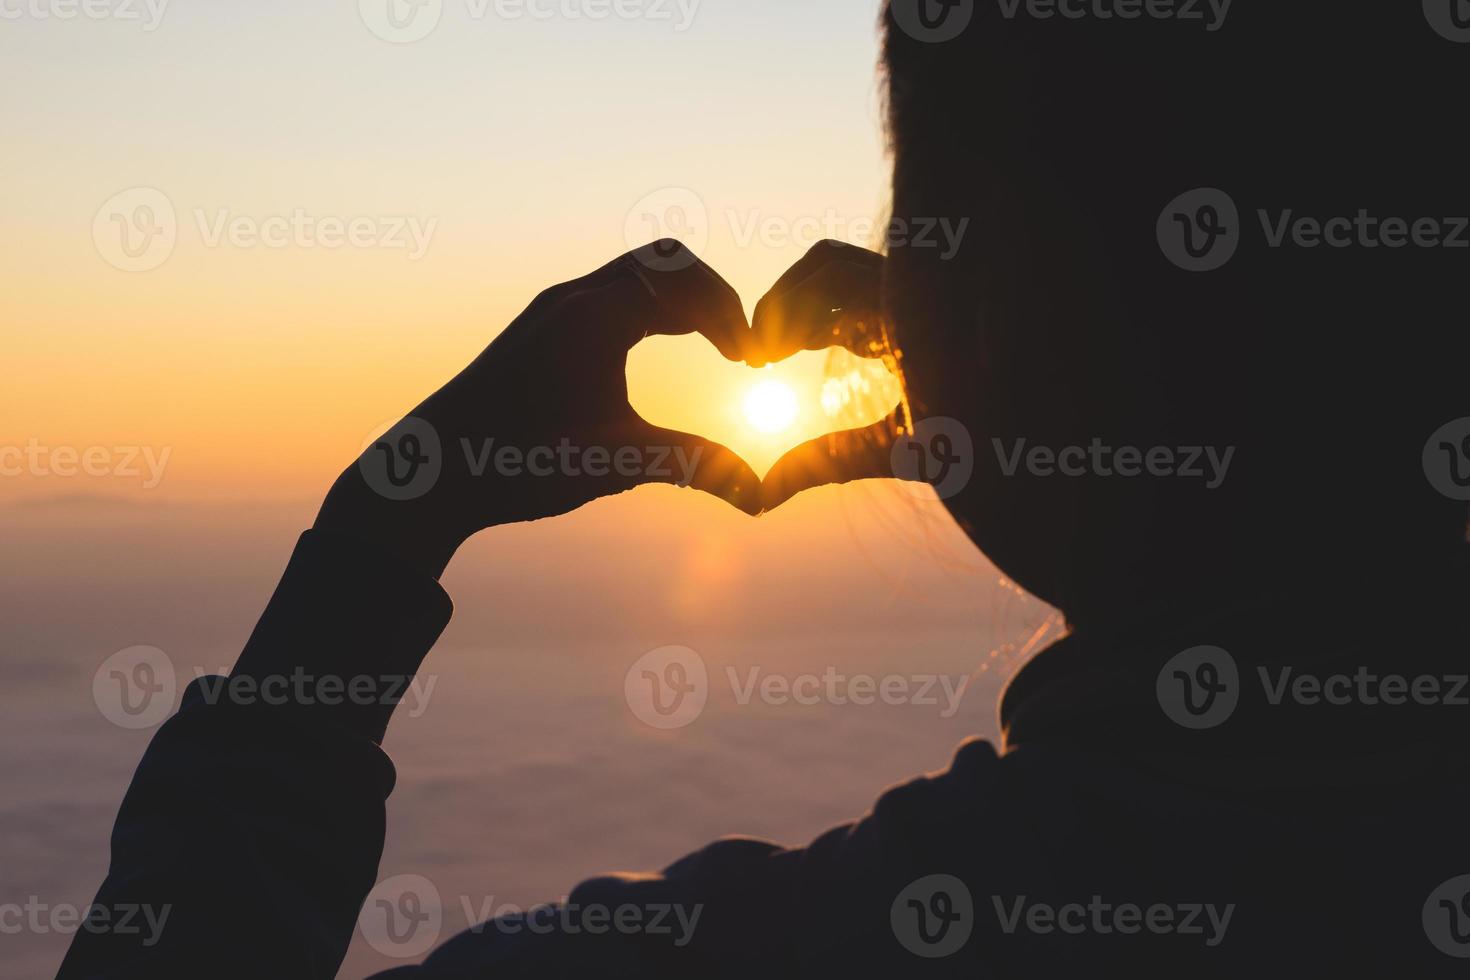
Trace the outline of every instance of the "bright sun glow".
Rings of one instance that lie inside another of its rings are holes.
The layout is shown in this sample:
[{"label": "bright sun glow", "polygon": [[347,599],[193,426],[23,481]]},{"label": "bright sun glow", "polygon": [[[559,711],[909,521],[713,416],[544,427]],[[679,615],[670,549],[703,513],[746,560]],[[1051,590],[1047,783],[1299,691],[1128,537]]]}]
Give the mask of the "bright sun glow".
[{"label": "bright sun glow", "polygon": [[768,434],[779,433],[789,428],[795,420],[798,412],[797,398],[790,386],[780,381],[768,380],[760,383],[751,389],[744,402],[744,412],[747,420],[755,429]]}]

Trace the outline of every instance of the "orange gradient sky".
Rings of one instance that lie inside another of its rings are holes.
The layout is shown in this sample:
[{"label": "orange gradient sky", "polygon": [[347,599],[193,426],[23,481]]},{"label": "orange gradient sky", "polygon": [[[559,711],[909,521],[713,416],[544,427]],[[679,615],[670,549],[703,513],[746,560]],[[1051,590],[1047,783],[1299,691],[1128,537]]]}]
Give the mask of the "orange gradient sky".
[{"label": "orange gradient sky", "polygon": [[[462,367],[545,286],[585,273],[646,238],[649,212],[690,243],[742,293],[748,307],[816,238],[830,236],[870,245],[885,203],[885,167],[874,82],[876,3],[703,0],[685,31],[675,21],[502,18],[450,1],[435,32],[414,44],[390,44],[371,33],[352,3],[308,5],[266,0],[248,5],[170,3],[153,31],[134,21],[21,17],[0,23],[1,192],[7,221],[0,243],[6,382],[0,389],[0,446],[143,447],[170,454],[160,483],[145,491],[142,478],[41,475],[33,468],[0,478],[0,500],[77,494],[195,499],[295,499],[319,494],[378,424],[405,411]],[[739,420],[740,380],[684,343],[636,351],[629,375],[638,407],[662,424],[687,416],[706,434],[733,442],[762,471],[780,447]],[[160,193],[172,210],[173,250],[146,272],[116,268],[118,240],[106,242],[109,201]],[[818,432],[821,355],[776,369],[796,380],[803,411],[793,436]],[[327,247],[332,225],[367,220],[364,244]]]}]

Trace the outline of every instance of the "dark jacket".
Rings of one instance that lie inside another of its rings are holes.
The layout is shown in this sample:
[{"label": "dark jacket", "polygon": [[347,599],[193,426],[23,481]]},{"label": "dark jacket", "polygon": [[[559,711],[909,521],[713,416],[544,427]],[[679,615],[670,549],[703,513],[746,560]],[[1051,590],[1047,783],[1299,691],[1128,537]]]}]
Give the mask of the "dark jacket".
[{"label": "dark jacket", "polygon": [[[1145,642],[1075,635],[1044,652],[1014,678],[1002,703],[1003,748],[976,739],[960,746],[950,770],[884,792],[870,814],[797,849],[751,840],[719,841],[651,876],[593,878],[572,890],[566,903],[481,925],[450,940],[392,977],[780,977],[849,976],[1307,978],[1464,976],[1470,951],[1470,796],[1465,777],[1465,631],[1459,624],[1467,569],[1456,565],[1352,595],[1338,582],[1272,598]],[[190,686],[180,710],[156,735],[123,802],[112,837],[112,863],[96,903],[168,906],[166,925],[150,945],[139,934],[79,931],[59,974],[64,978],[333,977],[356,928],[382,928],[378,942],[403,942],[427,912],[415,895],[379,895],[358,920],[376,877],[395,769],[378,745],[392,706],[240,704],[218,695],[204,678]],[[260,678],[310,662],[318,672],[391,677],[414,671],[449,619],[451,606],[441,588],[353,542],[310,532],[303,539],[233,675]]]}]

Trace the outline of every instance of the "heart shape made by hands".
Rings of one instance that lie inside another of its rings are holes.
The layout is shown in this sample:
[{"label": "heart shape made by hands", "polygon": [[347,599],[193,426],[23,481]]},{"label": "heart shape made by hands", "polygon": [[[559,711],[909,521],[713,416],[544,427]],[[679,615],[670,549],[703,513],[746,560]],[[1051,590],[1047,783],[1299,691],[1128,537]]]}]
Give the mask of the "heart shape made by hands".
[{"label": "heart shape made by hands", "polygon": [[642,341],[628,356],[626,376],[630,403],[640,416],[653,425],[699,435],[722,444],[741,456],[762,478],[783,454],[806,441],[832,432],[862,427],[881,421],[892,412],[902,396],[899,381],[880,360],[862,358],[838,347],[823,351],[802,351],[779,363],[758,369],[726,359],[702,335],[691,334],[683,336],[655,336]]}]

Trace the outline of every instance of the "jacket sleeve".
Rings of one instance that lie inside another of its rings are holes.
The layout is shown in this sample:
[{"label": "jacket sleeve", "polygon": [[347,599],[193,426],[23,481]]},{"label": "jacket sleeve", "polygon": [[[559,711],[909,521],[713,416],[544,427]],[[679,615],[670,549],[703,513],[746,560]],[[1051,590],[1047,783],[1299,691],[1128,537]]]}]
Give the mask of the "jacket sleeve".
[{"label": "jacket sleeve", "polygon": [[[786,848],[749,838],[718,841],[655,874],[606,876],[585,882],[561,902],[479,924],[442,945],[421,965],[381,973],[379,980],[459,980],[463,978],[751,978],[834,976],[976,976],[983,937],[970,935],[976,923],[972,894],[986,826],[994,828],[998,758],[989,743],[973,739],[960,747],[950,770],[888,790],[864,819],[831,830],[802,848]],[[986,859],[987,875],[996,861],[993,852]],[[921,907],[927,923],[915,917]]]},{"label": "jacket sleeve", "polygon": [[78,930],[58,975],[62,978],[268,977],[328,978],[334,976],[348,947],[359,908],[374,882],[384,837],[385,801],[395,782],[393,766],[377,744],[403,688],[450,618],[451,605],[438,584],[352,540],[312,531],[304,536],[230,678],[203,676],[186,689],[180,710],[156,733],[122,802],[112,835],[110,869],[90,909],[97,918]]}]

